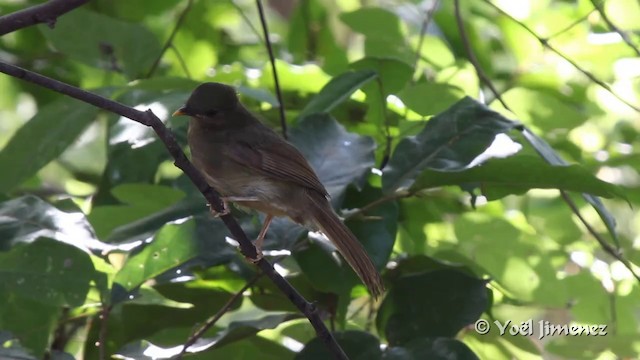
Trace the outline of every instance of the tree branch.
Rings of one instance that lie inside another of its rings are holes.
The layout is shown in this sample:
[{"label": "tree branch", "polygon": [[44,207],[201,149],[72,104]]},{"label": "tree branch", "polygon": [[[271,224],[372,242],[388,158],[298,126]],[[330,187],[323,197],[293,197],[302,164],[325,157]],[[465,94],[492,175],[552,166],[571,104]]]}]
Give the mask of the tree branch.
[{"label": "tree branch", "polygon": [[627,32],[623,31],[619,28],[610,20],[602,6],[602,2],[598,2],[594,0],[591,0],[592,5],[594,6],[594,10],[598,11],[604,21],[609,27],[612,30],[619,34],[622,39],[636,54],[636,55],[640,57],[640,50],[633,42],[628,35]]},{"label": "tree branch", "polygon": [[480,80],[490,89],[494,96],[507,110],[511,111],[506,103],[505,103],[500,94],[482,68],[472,48],[465,30],[463,20],[461,16],[459,0],[454,0],[454,7],[455,17],[461,39],[467,55],[475,70]]},{"label": "tree branch", "polygon": [[515,18],[489,0],[482,0],[486,3],[494,8],[499,12],[517,24],[534,37],[540,42],[542,46],[550,50],[573,66],[577,70],[580,72],[590,80],[604,89],[620,101],[637,112],[640,112],[640,107],[631,103],[615,92],[613,90],[610,85],[599,79],[589,71],[583,68],[573,60],[550,44],[548,38],[543,38],[541,37],[527,25]]},{"label": "tree branch", "polygon": [[4,35],[23,28],[40,23],[44,23],[53,28],[58,17],[88,2],[90,0],[51,0],[43,4],[35,6],[0,17],[0,36]]},{"label": "tree branch", "polygon": [[[161,60],[166,52],[169,48],[173,47],[173,41],[183,22],[187,14],[191,8],[193,0],[188,0],[187,4],[183,10],[178,17],[175,26],[166,42],[162,48],[160,53],[152,65],[149,71],[146,76],[146,78],[150,78],[153,74],[157,68]],[[183,62],[182,58],[179,55],[179,60],[182,64]],[[187,74],[190,79],[190,77],[187,69]],[[186,71],[186,66],[182,65],[185,69]],[[176,48],[173,49],[178,52]]]},{"label": "tree branch", "polygon": [[259,14],[265,41],[273,73],[275,89],[277,97],[279,104],[279,111],[281,123],[282,134],[285,139],[287,139],[287,125],[284,105],[278,78],[276,66],[272,46],[270,39],[265,15],[261,0],[256,0],[256,3]]},{"label": "tree branch", "polygon": [[261,272],[257,274],[250,280],[226,302],[224,306],[215,314],[204,323],[197,331],[193,333],[185,343],[180,353],[177,355],[176,360],[181,360],[183,356],[187,351],[189,347],[193,345],[199,339],[228,311],[243,294],[248,289],[252,286],[262,277],[263,273]]},{"label": "tree branch", "polygon": [[[152,128],[156,133],[174,159],[174,164],[185,173],[203,195],[214,210],[220,213],[224,213],[224,207],[219,195],[206,181],[202,174],[189,161],[172,133],[156,115],[151,110],[140,111],[117,102],[30,71],[0,61],[0,72],[55,91],[93,105],[99,108],[115,113]],[[340,347],[319,316],[314,305],[305,300],[283,277],[278,274],[270,263],[263,257],[256,264],[309,320],[319,337],[325,344],[336,359],[349,359]],[[228,214],[220,217],[235,240],[239,242],[241,253],[246,257],[253,259],[257,258],[257,250],[232,215]]]}]

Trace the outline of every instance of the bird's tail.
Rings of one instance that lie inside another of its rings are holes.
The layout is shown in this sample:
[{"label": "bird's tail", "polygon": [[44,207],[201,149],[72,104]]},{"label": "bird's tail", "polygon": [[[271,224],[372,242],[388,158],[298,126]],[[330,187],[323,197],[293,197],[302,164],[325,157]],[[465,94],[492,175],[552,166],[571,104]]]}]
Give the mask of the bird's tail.
[{"label": "bird's tail", "polygon": [[314,223],[332,242],[369,290],[369,291],[375,298],[383,293],[384,287],[382,279],[363,246],[349,229],[340,220],[324,196],[313,192],[306,192],[310,200],[309,210],[313,218]]}]

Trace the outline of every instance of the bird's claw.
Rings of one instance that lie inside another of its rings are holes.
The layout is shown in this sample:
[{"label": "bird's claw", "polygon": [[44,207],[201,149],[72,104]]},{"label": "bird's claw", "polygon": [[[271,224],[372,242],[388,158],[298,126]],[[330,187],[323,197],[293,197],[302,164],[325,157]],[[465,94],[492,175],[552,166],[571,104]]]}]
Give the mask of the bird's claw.
[{"label": "bird's claw", "polygon": [[254,264],[258,263],[259,261],[263,259],[264,256],[261,250],[262,249],[260,249],[256,247],[256,254],[255,258],[251,258],[247,257],[247,261],[248,260]]},{"label": "bird's claw", "polygon": [[227,215],[231,212],[228,203],[226,199],[222,198],[223,207],[223,211],[219,212],[212,207],[211,204],[207,204],[213,217],[217,218],[223,216]]}]

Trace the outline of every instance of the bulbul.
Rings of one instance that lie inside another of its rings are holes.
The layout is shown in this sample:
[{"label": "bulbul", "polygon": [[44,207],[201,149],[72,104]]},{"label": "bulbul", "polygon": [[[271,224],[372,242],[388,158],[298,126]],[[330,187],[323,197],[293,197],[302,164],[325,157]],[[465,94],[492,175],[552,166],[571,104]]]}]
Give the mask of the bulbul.
[{"label": "bulbul", "polygon": [[259,251],[270,223],[274,216],[287,216],[297,223],[314,230],[320,230],[329,238],[375,298],[384,291],[383,281],[364,248],[354,235],[340,220],[330,204],[327,191],[303,155],[291,144],[260,121],[240,103],[234,88],[220,83],[203,83],[195,89],[184,106],[177,110],[174,115],[187,115],[191,117],[188,130],[188,141],[194,165],[203,173],[209,184],[221,194],[224,200],[233,202],[237,205],[263,212],[266,217],[256,243]]}]

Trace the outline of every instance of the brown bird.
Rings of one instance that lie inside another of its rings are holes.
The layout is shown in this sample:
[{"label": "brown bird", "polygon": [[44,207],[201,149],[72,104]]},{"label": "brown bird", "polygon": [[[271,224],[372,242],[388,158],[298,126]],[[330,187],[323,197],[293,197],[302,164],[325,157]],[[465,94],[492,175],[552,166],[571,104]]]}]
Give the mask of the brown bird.
[{"label": "brown bird", "polygon": [[262,123],[241,104],[233,87],[218,83],[204,83],[195,89],[184,106],[173,114],[191,116],[188,132],[188,140],[194,165],[203,173],[209,184],[221,194],[224,200],[265,213],[266,217],[256,243],[259,251],[273,216],[287,216],[297,223],[312,229],[322,231],[332,242],[374,296],[379,296],[384,290],[383,281],[362,245],[349,229],[342,223],[332,208],[325,188],[303,155],[292,145]]}]

